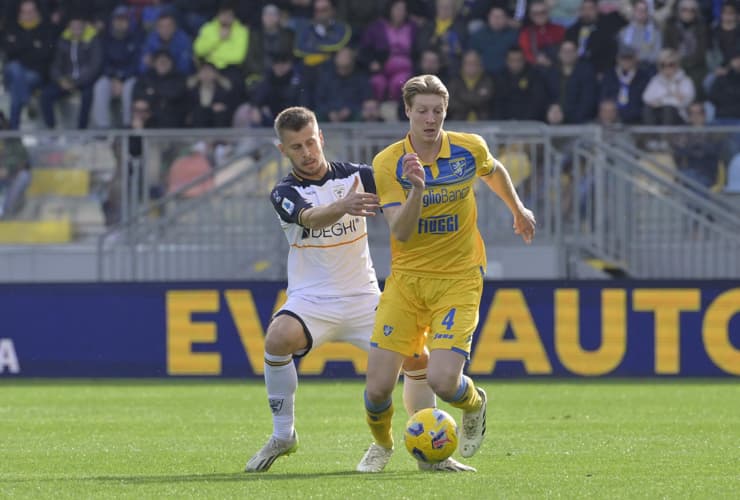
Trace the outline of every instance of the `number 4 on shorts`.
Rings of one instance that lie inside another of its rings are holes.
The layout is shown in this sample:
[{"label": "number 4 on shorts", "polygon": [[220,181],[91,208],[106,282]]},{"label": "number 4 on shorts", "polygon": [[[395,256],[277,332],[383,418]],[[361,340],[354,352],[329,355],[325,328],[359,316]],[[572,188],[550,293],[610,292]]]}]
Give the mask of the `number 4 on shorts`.
[{"label": "number 4 on shorts", "polygon": [[450,330],[454,324],[454,317],[456,312],[456,308],[451,308],[447,314],[441,322],[442,325],[446,327],[446,330]]}]

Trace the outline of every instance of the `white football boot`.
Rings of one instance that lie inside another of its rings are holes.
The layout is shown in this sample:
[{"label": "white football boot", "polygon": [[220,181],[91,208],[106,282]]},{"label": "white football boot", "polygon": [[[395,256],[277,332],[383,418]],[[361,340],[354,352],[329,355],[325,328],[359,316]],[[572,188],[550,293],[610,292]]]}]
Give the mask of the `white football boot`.
[{"label": "white football boot", "polygon": [[477,390],[482,400],[482,405],[477,411],[463,412],[462,421],[462,433],[459,437],[459,444],[458,448],[461,455],[466,458],[473,456],[478,450],[482,443],[485,435],[486,427],[486,416],[487,396],[483,388],[477,387]]},{"label": "white football boot", "polygon": [[385,467],[389,461],[393,453],[393,448],[385,448],[373,442],[368,449],[356,469],[358,472],[381,472]]},{"label": "white football boot", "polygon": [[298,447],[298,436],[294,429],[292,438],[288,440],[284,440],[271,436],[265,446],[256,453],[247,463],[245,467],[245,472],[265,472],[270,468],[276,459],[282,456],[286,456],[295,452]]},{"label": "white football boot", "polygon": [[419,470],[424,471],[462,472],[477,472],[477,469],[471,466],[466,465],[450,457],[440,462],[433,464],[419,461],[418,464]]}]

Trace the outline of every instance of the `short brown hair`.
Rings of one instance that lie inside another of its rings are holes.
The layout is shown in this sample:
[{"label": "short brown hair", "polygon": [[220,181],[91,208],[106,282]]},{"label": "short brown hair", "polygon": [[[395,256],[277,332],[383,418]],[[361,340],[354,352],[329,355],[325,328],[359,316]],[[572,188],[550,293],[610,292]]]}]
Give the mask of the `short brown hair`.
[{"label": "short brown hair", "polygon": [[274,124],[275,131],[278,137],[281,138],[281,132],[286,129],[292,131],[297,132],[299,131],[311,123],[318,123],[315,113],[306,107],[297,106],[287,108],[280,112],[276,118]]},{"label": "short brown hair", "polygon": [[402,90],[404,103],[409,109],[412,106],[414,97],[418,95],[437,95],[443,98],[446,109],[449,101],[449,93],[446,87],[437,76],[428,74],[411,77],[404,85]]}]

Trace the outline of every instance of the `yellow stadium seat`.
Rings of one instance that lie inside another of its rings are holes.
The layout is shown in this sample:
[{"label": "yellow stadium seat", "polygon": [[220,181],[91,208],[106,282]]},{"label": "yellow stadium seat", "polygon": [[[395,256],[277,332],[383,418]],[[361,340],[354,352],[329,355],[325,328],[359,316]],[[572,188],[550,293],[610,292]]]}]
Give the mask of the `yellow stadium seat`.
[{"label": "yellow stadium seat", "polygon": [[502,163],[510,175],[514,186],[518,186],[531,175],[532,168],[530,160],[527,154],[522,151],[505,151],[500,155],[498,156],[498,160]]},{"label": "yellow stadium seat", "polygon": [[46,244],[67,243],[72,241],[72,222],[68,219],[61,219],[57,220],[27,221],[0,221],[0,244]]},{"label": "yellow stadium seat", "polygon": [[90,174],[89,170],[82,169],[60,168],[44,168],[40,169],[33,169],[31,183],[26,193],[28,197],[49,196],[76,197],[83,197],[88,195],[90,190]]}]

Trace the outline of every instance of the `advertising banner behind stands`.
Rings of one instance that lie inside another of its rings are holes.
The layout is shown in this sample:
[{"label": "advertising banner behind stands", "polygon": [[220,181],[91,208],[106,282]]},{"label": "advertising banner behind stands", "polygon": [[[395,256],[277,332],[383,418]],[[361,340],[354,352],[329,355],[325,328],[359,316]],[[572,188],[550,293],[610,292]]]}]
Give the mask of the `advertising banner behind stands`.
[{"label": "advertising banner behind stands", "polygon": [[[284,283],[272,282],[205,283],[0,285],[0,377],[141,377],[186,376],[262,377],[264,337],[270,317],[285,299]],[[678,282],[614,281],[560,282],[549,281],[509,282],[490,281],[485,284],[480,311],[480,321],[467,371],[477,377],[666,376],[717,377],[740,376],[740,284],[735,281]],[[365,373],[366,353],[346,344],[327,344],[297,362],[300,376],[355,377]]]}]

